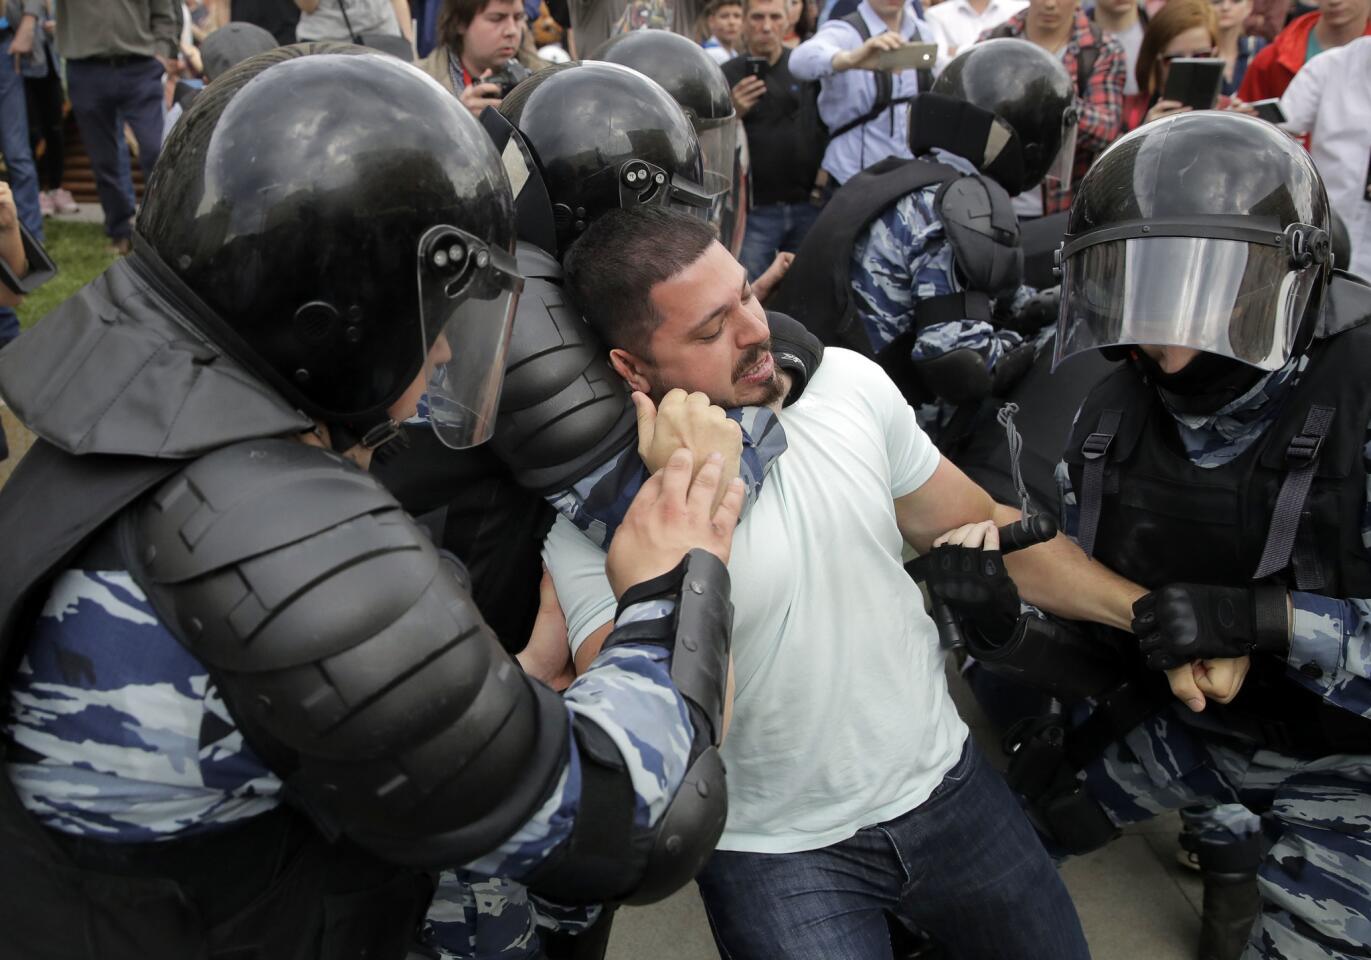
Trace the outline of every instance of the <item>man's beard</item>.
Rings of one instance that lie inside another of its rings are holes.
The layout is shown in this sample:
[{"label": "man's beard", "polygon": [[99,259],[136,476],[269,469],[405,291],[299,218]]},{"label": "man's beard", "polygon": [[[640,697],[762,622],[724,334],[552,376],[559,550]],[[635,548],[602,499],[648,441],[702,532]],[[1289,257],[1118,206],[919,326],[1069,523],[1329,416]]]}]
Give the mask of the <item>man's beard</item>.
[{"label": "man's beard", "polygon": [[[738,398],[738,402],[754,406],[766,406],[780,399],[784,392],[784,386],[773,361],[772,377],[766,382],[749,386],[759,392],[756,397]],[[771,352],[771,342],[769,338],[765,343],[754,346],[741,358],[733,374],[733,381],[736,386],[744,374]]]}]

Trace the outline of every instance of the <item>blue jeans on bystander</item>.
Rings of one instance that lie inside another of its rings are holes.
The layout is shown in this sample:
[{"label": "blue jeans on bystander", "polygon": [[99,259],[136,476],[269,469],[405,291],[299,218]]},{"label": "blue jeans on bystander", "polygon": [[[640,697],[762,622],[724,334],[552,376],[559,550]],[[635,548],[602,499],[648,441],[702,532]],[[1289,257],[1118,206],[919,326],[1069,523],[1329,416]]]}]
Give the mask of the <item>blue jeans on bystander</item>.
[{"label": "blue jeans on bystander", "polygon": [[[12,34],[0,41],[0,62],[6,69],[0,69],[0,154],[4,155],[10,185],[20,221],[39,242],[43,241],[43,222],[39,199],[38,178],[30,144],[24,79],[14,68],[9,52]],[[12,309],[0,308],[0,347],[18,336],[19,328],[17,317]]]},{"label": "blue jeans on bystander", "polygon": [[747,271],[750,280],[754,280],[769,267],[778,252],[795,252],[822,210],[808,202],[757,206],[748,211],[745,235],[739,259]]},{"label": "blue jeans on bystander", "polygon": [[83,142],[89,155],[104,216],[106,234],[115,240],[131,237],[135,202],[128,148],[124,138],[124,123],[129,125],[138,144],[140,165],[147,183],[160,152],[164,117],[162,77],[165,69],[154,57],[72,59],[67,61],[68,92]]},{"label": "blue jeans on bystander", "polygon": [[697,880],[720,955],[726,960],[890,960],[893,954],[885,915],[890,914],[930,935],[943,947],[947,960],[1088,960],[1089,953],[1074,905],[1032,826],[1002,779],[969,738],[959,761],[925,802],[896,819],[861,829],[849,839],[818,850],[780,854],[716,851]]}]

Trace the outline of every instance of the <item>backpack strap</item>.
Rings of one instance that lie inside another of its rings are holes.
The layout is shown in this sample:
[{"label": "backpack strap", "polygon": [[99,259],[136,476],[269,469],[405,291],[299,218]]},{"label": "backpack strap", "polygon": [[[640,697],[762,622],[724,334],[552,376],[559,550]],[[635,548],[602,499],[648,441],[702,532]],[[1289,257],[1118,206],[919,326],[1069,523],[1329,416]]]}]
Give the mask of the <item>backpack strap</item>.
[{"label": "backpack strap", "polygon": [[[1262,579],[1283,569],[1290,563],[1307,498],[1318,465],[1320,452],[1336,413],[1336,406],[1314,404],[1308,411],[1302,430],[1291,440],[1285,455],[1287,469],[1272,514],[1261,558],[1252,579]],[[1308,555],[1299,557],[1295,567],[1296,589],[1311,590],[1321,587],[1319,572],[1310,568]]]},{"label": "backpack strap", "polygon": [[1104,40],[1103,33],[1093,20],[1088,24],[1093,43],[1088,46],[1082,46],[1077,58],[1076,69],[1076,83],[1078,95],[1083,100],[1086,96],[1086,92]]}]

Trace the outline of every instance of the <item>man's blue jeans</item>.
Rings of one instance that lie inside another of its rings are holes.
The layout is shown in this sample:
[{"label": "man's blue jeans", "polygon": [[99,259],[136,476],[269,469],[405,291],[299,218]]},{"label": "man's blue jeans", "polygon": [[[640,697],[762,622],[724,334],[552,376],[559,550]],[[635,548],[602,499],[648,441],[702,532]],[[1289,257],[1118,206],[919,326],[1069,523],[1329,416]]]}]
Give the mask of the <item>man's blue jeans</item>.
[{"label": "man's blue jeans", "polygon": [[746,270],[750,279],[754,280],[769,267],[778,252],[796,252],[822,209],[807,202],[786,204],[773,204],[754,207],[748,211],[745,235],[739,258]]},{"label": "man's blue jeans", "polygon": [[164,113],[161,63],[153,57],[133,57],[116,62],[87,59],[67,60],[68,92],[83,142],[89,155],[105,220],[106,234],[115,240],[131,236],[135,202],[128,150],[123,131],[125,122],[131,127],[139,148],[139,162],[147,183],[160,152]]},{"label": "man's blue jeans", "polygon": [[[38,177],[30,146],[24,78],[15,72],[9,52],[12,35],[0,42],[0,99],[0,152],[4,155],[10,185],[21,222],[39,242],[43,242],[43,221],[39,200]],[[0,307],[0,347],[16,337],[20,331],[17,318],[12,310]]]},{"label": "man's blue jeans", "polygon": [[783,855],[716,851],[697,880],[721,957],[730,960],[888,960],[893,955],[885,916],[889,913],[930,935],[944,948],[947,960],[1088,960],[1089,953],[1074,905],[1034,830],[1004,782],[969,738],[961,758],[926,802],[894,820],[864,828],[848,840],[817,850]]}]

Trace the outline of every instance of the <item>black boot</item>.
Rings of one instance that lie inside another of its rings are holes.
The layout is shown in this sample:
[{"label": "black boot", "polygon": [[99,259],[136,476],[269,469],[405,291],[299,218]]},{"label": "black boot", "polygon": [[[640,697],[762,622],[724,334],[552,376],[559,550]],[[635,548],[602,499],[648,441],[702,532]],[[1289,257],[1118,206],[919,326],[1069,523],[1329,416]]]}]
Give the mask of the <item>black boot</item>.
[{"label": "black boot", "polygon": [[1263,854],[1263,838],[1259,834],[1234,843],[1215,843],[1201,839],[1199,845],[1198,856],[1204,888],[1202,922],[1198,954],[1199,960],[1238,960],[1245,948],[1251,928],[1260,910],[1260,899],[1257,883],[1257,870]]}]

